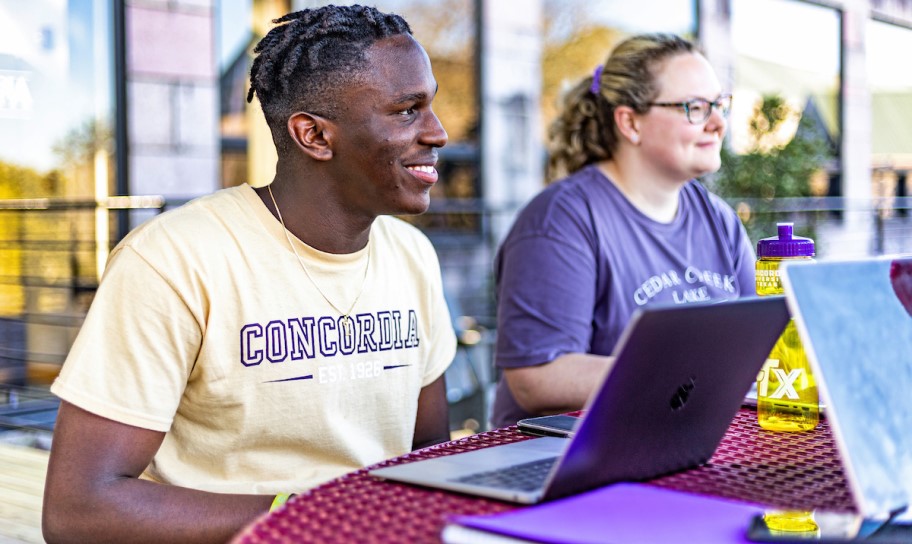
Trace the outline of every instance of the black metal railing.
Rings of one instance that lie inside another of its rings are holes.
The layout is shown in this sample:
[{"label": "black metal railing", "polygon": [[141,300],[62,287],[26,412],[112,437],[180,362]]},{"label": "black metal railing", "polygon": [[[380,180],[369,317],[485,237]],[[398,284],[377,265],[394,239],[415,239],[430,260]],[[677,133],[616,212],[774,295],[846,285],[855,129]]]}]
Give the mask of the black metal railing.
[{"label": "black metal railing", "polygon": [[[134,196],[130,197],[110,197],[102,200],[86,199],[42,198],[0,200],[0,383],[14,386],[45,385],[56,373],[63,361],[97,287],[100,261],[114,243],[111,235],[125,219],[124,214],[145,211],[159,214],[167,203],[161,196]],[[100,225],[109,227],[105,232],[98,233]]]},{"label": "black metal railing", "polygon": [[[124,213],[153,215],[186,202],[154,196],[114,197],[105,200],[39,199],[0,200],[0,385],[12,391],[15,387],[32,395],[37,390],[45,389],[64,360],[98,285],[99,240],[105,241],[107,251],[116,243],[115,235],[98,237],[95,231],[98,211],[109,214],[110,233],[115,233]],[[490,383],[494,378],[492,345],[496,330],[492,265],[498,241],[491,225],[506,223],[517,211],[520,205],[493,208],[476,199],[439,201],[416,223],[426,231],[439,252],[444,282],[454,318],[481,341],[461,343],[462,356],[471,366],[462,386],[456,383],[459,370],[454,370],[450,394],[455,402],[464,402],[469,395],[490,395]],[[795,222],[797,234],[813,236],[818,242],[818,258],[865,256],[889,253],[912,253],[912,197],[852,200],[839,197],[796,198],[767,200],[731,199],[730,204],[761,226],[783,220]],[[754,238],[775,235],[774,227],[752,233]],[[484,425],[486,414],[473,414]],[[4,394],[0,389],[0,407]]]}]

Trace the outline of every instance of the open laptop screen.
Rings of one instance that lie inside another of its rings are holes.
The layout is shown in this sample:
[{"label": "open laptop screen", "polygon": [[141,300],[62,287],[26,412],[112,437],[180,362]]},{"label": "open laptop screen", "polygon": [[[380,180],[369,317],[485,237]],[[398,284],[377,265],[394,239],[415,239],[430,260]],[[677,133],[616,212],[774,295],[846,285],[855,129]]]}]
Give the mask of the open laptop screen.
[{"label": "open laptop screen", "polygon": [[860,261],[838,261],[788,265],[783,269],[786,295],[821,391],[821,400],[827,403],[827,414],[858,509],[867,516],[880,516],[909,504],[912,494],[912,259],[877,258]]}]

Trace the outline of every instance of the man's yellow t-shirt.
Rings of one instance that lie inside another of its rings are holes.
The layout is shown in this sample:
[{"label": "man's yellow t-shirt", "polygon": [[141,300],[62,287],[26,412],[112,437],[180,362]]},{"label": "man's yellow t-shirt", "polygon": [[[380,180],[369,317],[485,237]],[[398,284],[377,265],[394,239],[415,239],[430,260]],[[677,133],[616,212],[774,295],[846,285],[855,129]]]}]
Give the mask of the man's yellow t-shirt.
[{"label": "man's yellow t-shirt", "polygon": [[[156,481],[215,492],[269,494],[304,490],[350,471],[410,451],[420,389],[441,376],[455,355],[455,338],[443,294],[439,264],[433,246],[417,229],[393,217],[379,217],[373,224],[368,246],[355,254],[337,255],[318,251],[291,237],[310,278],[290,247],[283,228],[248,184],[203,197],[158,217],[131,232],[112,253],[97,295],[52,391],[66,401],[110,420],[166,433],[163,444],[143,476]],[[346,310],[356,298],[349,335],[337,307]]]}]

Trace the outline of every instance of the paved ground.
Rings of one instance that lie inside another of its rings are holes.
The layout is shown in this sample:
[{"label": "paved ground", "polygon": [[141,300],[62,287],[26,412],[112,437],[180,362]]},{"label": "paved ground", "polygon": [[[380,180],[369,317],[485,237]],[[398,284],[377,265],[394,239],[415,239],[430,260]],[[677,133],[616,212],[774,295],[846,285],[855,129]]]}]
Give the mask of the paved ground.
[{"label": "paved ground", "polygon": [[43,543],[40,526],[42,496],[48,461],[48,452],[40,449],[0,443],[0,543]]}]

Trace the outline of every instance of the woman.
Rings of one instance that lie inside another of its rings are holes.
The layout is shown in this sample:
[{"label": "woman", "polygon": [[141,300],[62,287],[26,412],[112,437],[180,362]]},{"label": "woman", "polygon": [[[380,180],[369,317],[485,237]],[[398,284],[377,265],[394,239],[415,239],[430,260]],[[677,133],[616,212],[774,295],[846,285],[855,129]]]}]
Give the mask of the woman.
[{"label": "woman", "polygon": [[550,178],[564,177],[544,190],[521,212],[495,258],[498,310],[496,363],[502,370],[492,421],[497,426],[512,424],[522,417],[581,409],[610,364],[612,350],[635,308],[653,303],[688,303],[754,294],[754,252],[735,211],[693,178],[717,171],[731,97],[723,92],[711,65],[692,43],[674,35],[654,34],[633,37],[616,46],[606,62],[567,93],[562,112],[550,129]]}]

